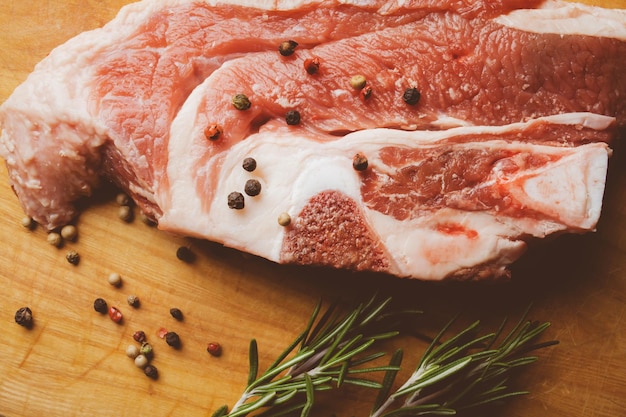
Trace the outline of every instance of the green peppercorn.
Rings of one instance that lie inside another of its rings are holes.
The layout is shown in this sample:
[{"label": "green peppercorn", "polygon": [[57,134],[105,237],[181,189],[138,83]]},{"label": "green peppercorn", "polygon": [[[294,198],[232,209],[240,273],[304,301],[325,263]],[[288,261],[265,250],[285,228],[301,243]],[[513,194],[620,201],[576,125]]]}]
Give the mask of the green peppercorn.
[{"label": "green peppercorn", "polygon": [[368,167],[368,161],[365,155],[361,153],[357,153],[353,158],[353,168],[358,171],[363,171],[367,169]]},{"label": "green peppercorn", "polygon": [[243,161],[242,165],[243,169],[249,172],[251,172],[255,170],[257,166],[257,163],[255,159],[250,157],[246,157]]},{"label": "green peppercorn", "polygon": [[16,311],[14,318],[16,323],[21,326],[28,328],[32,327],[33,321],[32,310],[28,307],[22,307]]},{"label": "green peppercorn", "polygon": [[66,255],[66,259],[70,264],[74,265],[78,265],[78,264],[80,260],[80,256],[77,251],[73,250],[69,251],[68,251]]},{"label": "green peppercorn", "polygon": [[278,47],[279,53],[283,56],[289,56],[293,54],[298,44],[296,41],[292,40],[288,40],[280,43],[279,48]]},{"label": "green peppercorn", "polygon": [[250,196],[256,196],[260,194],[262,188],[261,184],[258,180],[254,179],[250,179],[246,181],[244,188],[245,193]]},{"label": "green peppercorn", "polygon": [[285,118],[287,125],[291,125],[291,126],[300,124],[301,118],[301,117],[300,113],[296,110],[290,110],[286,112]]},{"label": "green peppercorn", "polygon": [[153,365],[147,364],[144,369],[144,374],[150,378],[155,380],[158,379],[158,375],[159,376],[157,368]]},{"label": "green peppercorn", "polygon": [[235,94],[232,98],[232,105],[238,110],[246,110],[250,108],[251,107],[251,103],[247,96],[244,94]]},{"label": "green peppercorn", "polygon": [[237,192],[231,192],[228,196],[228,201],[227,199],[228,206],[229,208],[239,210],[244,208],[245,204],[244,200],[244,196],[241,193]]},{"label": "green peppercorn", "polygon": [[147,342],[143,342],[140,347],[139,349],[139,353],[147,358],[151,357],[153,353],[153,348],[151,344]]},{"label": "green peppercorn", "polygon": [[421,96],[420,92],[416,89],[418,88],[407,88],[403,94],[403,98],[404,102],[410,105],[414,105],[418,103],[421,97]]},{"label": "green peppercorn", "polygon": [[181,344],[180,338],[178,334],[174,332],[167,332],[165,336],[165,340],[168,345],[176,349],[180,348]]},{"label": "green peppercorn", "polygon": [[108,311],[108,306],[106,301],[102,298],[97,298],[94,302],[93,306],[95,311],[100,313],[105,315]]}]

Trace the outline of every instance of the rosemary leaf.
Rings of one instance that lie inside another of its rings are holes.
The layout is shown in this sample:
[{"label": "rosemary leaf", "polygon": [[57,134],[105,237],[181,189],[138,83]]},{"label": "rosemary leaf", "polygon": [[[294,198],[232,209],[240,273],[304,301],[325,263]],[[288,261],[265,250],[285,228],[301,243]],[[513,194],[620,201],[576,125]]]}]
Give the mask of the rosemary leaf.
[{"label": "rosemary leaf", "polygon": [[257,377],[258,371],[258,348],[256,340],[252,339],[249,346],[249,368],[248,385],[250,385],[254,382]]}]

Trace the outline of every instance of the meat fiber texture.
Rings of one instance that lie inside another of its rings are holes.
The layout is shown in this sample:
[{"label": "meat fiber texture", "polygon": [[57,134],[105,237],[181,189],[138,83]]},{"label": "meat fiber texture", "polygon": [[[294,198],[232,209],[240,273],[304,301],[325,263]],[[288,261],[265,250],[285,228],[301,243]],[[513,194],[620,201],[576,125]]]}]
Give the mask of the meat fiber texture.
[{"label": "meat fiber texture", "polygon": [[[75,201],[96,191],[102,178],[115,182],[165,231],[211,240],[282,263],[319,265],[423,279],[508,277],[508,266],[523,254],[528,240],[562,232],[580,233],[594,230],[600,216],[612,136],[626,124],[626,80],[622,73],[626,56],[626,12],[558,2],[509,0],[387,1],[232,1],[146,0],[126,6],[103,28],[80,34],[51,52],[0,108],[0,155],[6,160],[11,184],[26,213],[50,230],[68,223],[77,215]],[[298,42],[293,55],[281,56],[276,47],[286,39]],[[246,94],[252,106],[240,111],[231,104],[235,94]],[[411,105],[402,100],[406,88],[419,90],[420,100]],[[351,85],[350,78],[363,74],[369,96]],[[243,196],[243,207],[235,209],[228,205],[228,196],[235,191]],[[256,180],[261,192],[251,196],[244,192],[247,181]],[[255,158],[258,167],[251,172],[241,168],[244,158]],[[300,123],[286,124],[285,113],[299,111]],[[356,154],[367,157],[367,167],[353,168]],[[220,137],[208,138],[211,125],[220,127]],[[312,60],[320,64],[317,71],[306,71]],[[276,221],[288,215],[290,223]]]}]

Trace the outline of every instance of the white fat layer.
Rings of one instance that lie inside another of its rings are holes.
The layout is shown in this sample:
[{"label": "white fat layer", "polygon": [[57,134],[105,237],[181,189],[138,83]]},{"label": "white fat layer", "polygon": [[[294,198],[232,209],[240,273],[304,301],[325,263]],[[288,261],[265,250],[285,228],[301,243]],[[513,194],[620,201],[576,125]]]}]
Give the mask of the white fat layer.
[{"label": "white fat layer", "polygon": [[[572,148],[497,141],[464,144],[460,146],[500,149],[505,148],[562,156],[559,162],[533,172],[525,171],[515,178],[496,178],[516,193],[516,197],[529,207],[553,217],[543,221],[531,218],[511,219],[491,213],[470,213],[448,209],[443,209],[422,218],[402,221],[365,207],[361,197],[359,174],[352,167],[352,156],[359,151],[371,156],[370,163],[381,171],[385,169],[376,156],[383,146],[396,146],[406,148],[437,146],[438,142],[459,134],[480,133],[495,134],[545,121],[602,126],[612,123],[612,118],[581,113],[577,115],[554,116],[506,126],[482,126],[453,128],[447,131],[422,131],[410,132],[387,129],[373,129],[353,133],[332,142],[320,142],[295,134],[266,131],[253,135],[229,149],[225,154],[217,175],[219,179],[213,200],[208,205],[196,188],[196,172],[191,172],[180,156],[189,151],[191,124],[178,125],[185,133],[170,142],[170,166],[167,173],[172,181],[172,194],[159,226],[166,230],[209,239],[279,262],[285,230],[277,222],[278,216],[284,212],[296,217],[311,197],[325,190],[337,190],[354,199],[364,212],[366,220],[391,257],[391,273],[428,279],[440,279],[452,273],[478,265],[505,266],[521,255],[526,245],[518,237],[529,236],[541,237],[563,230],[593,230],[600,214],[609,149],[604,143],[595,143]],[[227,207],[227,195],[235,190],[243,193],[245,181],[255,178],[262,184],[261,194],[255,197],[245,196],[245,209],[236,211]],[[436,225],[448,223],[460,224],[477,235],[440,233]],[[257,159],[257,169],[251,173],[242,169],[241,164],[246,156]]]},{"label": "white fat layer", "polygon": [[565,35],[584,35],[613,38],[626,41],[626,9],[609,9],[557,0],[546,1],[540,9],[524,9],[516,10],[506,15],[497,16],[494,20],[502,25],[534,33],[551,33]]}]

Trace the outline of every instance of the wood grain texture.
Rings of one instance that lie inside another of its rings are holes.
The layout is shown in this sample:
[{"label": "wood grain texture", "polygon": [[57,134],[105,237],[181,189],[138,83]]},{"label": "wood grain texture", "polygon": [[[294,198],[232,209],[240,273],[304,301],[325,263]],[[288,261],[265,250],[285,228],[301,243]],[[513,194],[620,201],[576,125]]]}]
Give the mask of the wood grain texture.
[{"label": "wood grain texture", "polygon": [[[267,365],[301,329],[319,297],[360,298],[376,290],[426,311],[416,328],[431,335],[452,315],[461,311],[465,320],[483,319],[486,325],[499,323],[505,315],[516,316],[532,301],[532,318],[553,322],[547,336],[561,340],[559,346],[540,352],[540,360],[518,382],[533,393],[496,410],[493,414],[512,417],[533,416],[609,417],[626,415],[626,214],[626,160],[619,145],[612,159],[603,215],[597,233],[580,236],[565,236],[536,244],[514,268],[514,280],[502,284],[436,285],[375,275],[281,266],[206,242],[187,240],[158,231],[137,220],[128,225],[118,219],[113,190],[103,190],[78,218],[79,239],[58,249],[46,243],[46,232],[40,228],[30,231],[21,226],[22,212],[9,186],[5,168],[0,169],[0,324],[0,414],[7,417],[52,416],[206,416],[224,403],[234,404],[247,378],[247,352],[250,338],[258,339],[262,367]],[[4,100],[52,48],[82,31],[104,25],[128,0],[0,1],[0,102]],[[373,400],[372,392],[347,388],[339,401],[322,396],[315,416],[366,416]],[[157,381],[149,380],[123,353],[134,331],[144,330],[155,347],[154,363],[162,375]],[[100,296],[123,311],[125,318],[119,325],[92,310],[92,302]],[[35,325],[30,331],[14,324],[14,311],[27,304],[34,311]],[[174,351],[156,336],[161,326],[180,334],[183,348]],[[180,245],[189,245],[198,257],[192,265],[179,262],[174,254]],[[220,358],[211,357],[205,350],[209,341],[220,341],[225,351]],[[418,353],[426,347],[419,341],[407,338],[394,342]],[[109,285],[106,278],[110,272],[120,272],[125,282],[119,289]],[[66,262],[65,253],[72,248],[80,252],[82,261],[75,267]],[[182,309],[186,318],[179,323],[168,315],[170,306]],[[128,294],[140,296],[141,306],[133,310],[125,301]],[[405,359],[405,374],[415,365],[416,357]],[[608,1],[605,5],[624,6],[622,0]]]}]

